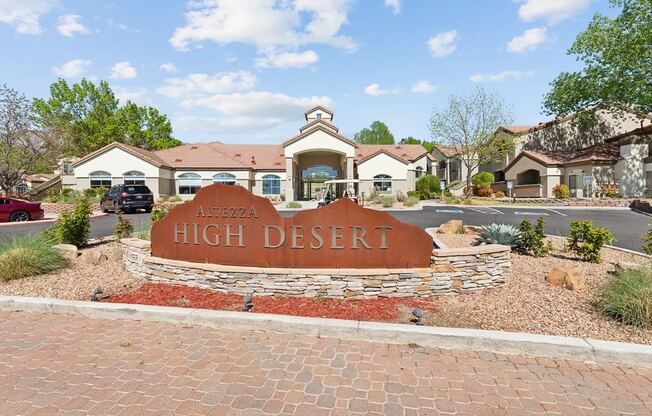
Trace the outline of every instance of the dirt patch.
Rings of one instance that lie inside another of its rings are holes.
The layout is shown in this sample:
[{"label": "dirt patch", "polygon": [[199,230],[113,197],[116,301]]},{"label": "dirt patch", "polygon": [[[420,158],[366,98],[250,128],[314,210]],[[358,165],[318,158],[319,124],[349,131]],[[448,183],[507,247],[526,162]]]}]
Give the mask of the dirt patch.
[{"label": "dirt patch", "polygon": [[97,265],[86,264],[80,256],[72,262],[70,267],[52,273],[4,282],[0,282],[0,295],[46,297],[73,300],[89,300],[92,292],[96,287],[101,287],[106,295],[114,295],[131,291],[136,289],[144,282],[134,277],[122,267],[122,252],[119,243],[108,243],[81,250],[82,253],[86,251],[95,251],[106,254],[109,259]]}]

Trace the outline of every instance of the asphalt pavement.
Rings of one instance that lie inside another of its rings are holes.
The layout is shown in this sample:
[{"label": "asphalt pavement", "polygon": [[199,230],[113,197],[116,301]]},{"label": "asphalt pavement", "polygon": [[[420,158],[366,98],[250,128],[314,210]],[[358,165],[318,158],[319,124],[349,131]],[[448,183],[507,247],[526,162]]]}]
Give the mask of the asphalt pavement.
[{"label": "asphalt pavement", "polygon": [[[591,219],[596,225],[608,227],[617,238],[616,246],[641,252],[641,237],[647,232],[652,217],[627,209],[584,209],[533,207],[501,207],[439,206],[427,206],[420,210],[388,211],[399,220],[426,228],[437,226],[452,219],[461,219],[468,225],[487,225],[493,223],[501,223],[517,225],[524,219],[530,219],[533,223],[540,217],[544,217],[546,222],[545,232],[552,235],[566,236],[570,221],[574,219],[584,220]],[[0,224],[0,239],[11,235],[38,232],[52,226],[51,224],[32,222],[18,225]],[[114,214],[92,219],[91,237],[101,237],[113,234],[116,218]],[[132,220],[135,226],[149,222],[150,215],[145,213],[123,214],[126,219]],[[298,211],[281,211],[282,215],[291,216]]]}]

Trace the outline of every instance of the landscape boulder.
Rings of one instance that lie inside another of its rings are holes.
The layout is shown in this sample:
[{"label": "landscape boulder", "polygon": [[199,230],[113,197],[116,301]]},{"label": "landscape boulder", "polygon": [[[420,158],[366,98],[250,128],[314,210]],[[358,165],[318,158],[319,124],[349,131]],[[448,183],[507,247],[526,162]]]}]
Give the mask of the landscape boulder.
[{"label": "landscape boulder", "polygon": [[54,248],[60,252],[62,256],[71,260],[75,260],[77,258],[78,254],[78,249],[76,246],[69,244],[58,244],[53,246],[53,249]]},{"label": "landscape boulder", "polygon": [[96,251],[89,250],[82,253],[81,257],[84,262],[88,264],[94,265],[98,265],[104,261],[108,260],[108,256],[104,253]]},{"label": "landscape boulder", "polygon": [[460,234],[464,233],[464,224],[462,220],[451,220],[439,226],[439,233],[449,235],[456,234]]},{"label": "landscape boulder", "polygon": [[570,270],[570,271],[560,267],[554,267],[548,274],[546,277],[546,281],[551,285],[557,287],[561,287],[565,288],[569,290],[576,290],[583,289],[586,285],[584,278],[578,273],[574,271]]}]

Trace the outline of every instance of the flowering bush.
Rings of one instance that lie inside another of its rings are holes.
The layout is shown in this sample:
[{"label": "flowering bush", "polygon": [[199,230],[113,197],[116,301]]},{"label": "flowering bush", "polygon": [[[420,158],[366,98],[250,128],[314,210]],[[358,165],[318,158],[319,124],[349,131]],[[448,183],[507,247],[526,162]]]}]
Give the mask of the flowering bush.
[{"label": "flowering bush", "polygon": [[565,184],[561,184],[554,186],[552,191],[555,198],[560,199],[565,199],[570,197],[570,192],[569,187]]},{"label": "flowering bush", "polygon": [[489,187],[477,187],[479,188],[474,187],[474,195],[481,197],[490,197],[494,194],[493,193],[492,189]]},{"label": "flowering bush", "polygon": [[601,192],[602,196],[610,198],[616,198],[620,195],[619,194],[618,188],[614,185],[603,185],[601,188]]}]

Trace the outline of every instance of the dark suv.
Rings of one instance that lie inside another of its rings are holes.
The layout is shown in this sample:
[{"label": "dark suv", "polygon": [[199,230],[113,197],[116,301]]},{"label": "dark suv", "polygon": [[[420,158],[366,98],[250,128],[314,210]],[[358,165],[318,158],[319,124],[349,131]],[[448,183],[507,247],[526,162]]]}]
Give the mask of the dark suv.
[{"label": "dark suv", "polygon": [[112,209],[115,213],[128,212],[138,209],[144,209],[147,213],[151,212],[154,202],[153,194],[147,186],[141,185],[115,185],[106,192],[101,199],[100,204],[102,212],[107,212]]}]

